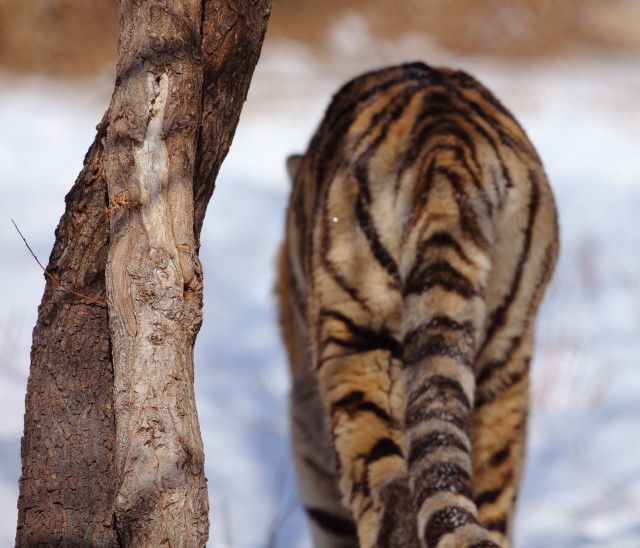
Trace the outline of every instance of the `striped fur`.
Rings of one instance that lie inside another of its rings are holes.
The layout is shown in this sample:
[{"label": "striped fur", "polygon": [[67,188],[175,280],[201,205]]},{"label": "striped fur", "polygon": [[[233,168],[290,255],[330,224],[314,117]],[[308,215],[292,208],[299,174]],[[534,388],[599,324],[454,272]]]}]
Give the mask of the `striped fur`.
[{"label": "striped fur", "polygon": [[558,230],[553,197],[537,155],[522,129],[491,93],[467,74],[413,63],[369,73],[350,81],[336,94],[304,157],[292,160],[293,185],[286,225],[286,238],[280,254],[278,290],[281,322],[293,377],[291,413],[293,446],[300,488],[316,547],[437,547],[484,548],[509,545],[510,522],[522,469],[528,404],[528,374],[535,314],[558,252]]}]

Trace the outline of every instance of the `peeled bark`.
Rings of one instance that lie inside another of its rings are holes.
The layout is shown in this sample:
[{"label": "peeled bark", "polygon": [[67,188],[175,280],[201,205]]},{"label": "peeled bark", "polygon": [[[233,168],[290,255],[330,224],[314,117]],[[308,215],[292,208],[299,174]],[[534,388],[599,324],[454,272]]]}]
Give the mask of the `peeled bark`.
[{"label": "peeled bark", "polygon": [[[117,70],[118,77],[105,144],[107,152],[104,166],[109,190],[110,246],[106,272],[110,327],[114,364],[114,404],[116,423],[115,455],[118,484],[115,502],[116,524],[125,546],[204,546],[208,535],[208,504],[204,470],[204,454],[193,393],[193,344],[201,323],[202,275],[193,233],[193,182],[202,77],[199,55],[200,2],[193,0],[169,3],[164,10],[156,5],[125,0],[120,3],[121,33]],[[164,49],[171,55],[157,54]]]},{"label": "peeled bark", "polygon": [[108,300],[108,310],[62,290],[48,280],[34,333],[31,370],[27,391],[16,546],[194,546],[203,546],[208,536],[208,508],[203,465],[204,459],[193,393],[193,344],[201,322],[202,275],[197,253],[200,229],[218,170],[229,147],[263,39],[270,8],[269,1],[121,0],[116,89],[110,106],[86,157],[84,168],[68,196],[48,268],[69,288],[99,300]]}]

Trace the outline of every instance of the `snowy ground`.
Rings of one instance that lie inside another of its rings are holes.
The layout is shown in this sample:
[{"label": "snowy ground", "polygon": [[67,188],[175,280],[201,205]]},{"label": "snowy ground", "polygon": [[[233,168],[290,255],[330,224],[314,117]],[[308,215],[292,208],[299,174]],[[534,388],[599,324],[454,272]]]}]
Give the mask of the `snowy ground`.
[{"label": "snowy ground", "polygon": [[[640,75],[636,59],[600,52],[567,53],[562,60],[502,62],[488,59],[455,57],[416,35],[394,42],[373,41],[360,20],[351,16],[338,25],[323,51],[313,53],[296,43],[274,42],[266,44],[233,147],[220,175],[204,228],[202,255],[205,268],[205,321],[197,343],[196,372],[198,404],[206,452],[212,514],[212,548],[307,547],[305,525],[297,503],[287,444],[286,407],[288,381],[273,310],[273,260],[281,232],[287,186],[283,161],[288,154],[303,149],[332,92],[347,78],[368,69],[399,61],[422,59],[430,63],[465,68],[494,90],[521,121],[539,150],[556,193],[561,216],[562,253],[555,279],[541,310],[534,373],[534,401],[528,463],[516,528],[516,548],[640,547],[640,407],[640,254]],[[111,76],[62,83],[43,78],[0,75],[0,249],[0,506],[0,546],[12,546],[15,526],[20,439],[31,333],[44,284],[42,275],[9,221],[13,217],[42,261],[47,260],[64,201],[108,102],[112,84]]]}]

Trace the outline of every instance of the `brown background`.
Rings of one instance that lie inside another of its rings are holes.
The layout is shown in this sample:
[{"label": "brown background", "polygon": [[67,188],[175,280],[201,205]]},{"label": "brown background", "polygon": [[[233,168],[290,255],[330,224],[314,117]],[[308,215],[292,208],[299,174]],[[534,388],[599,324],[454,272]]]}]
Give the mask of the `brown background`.
[{"label": "brown background", "polygon": [[[273,0],[273,10],[268,33],[269,41],[281,36],[318,45],[322,43],[331,24],[346,11],[354,11],[364,15],[374,32],[383,37],[393,37],[409,31],[428,33],[443,47],[465,53],[486,54],[502,56],[547,56],[570,53],[578,48],[599,46],[640,52],[640,11],[628,0],[406,0],[399,2],[393,0],[322,0]],[[0,68],[21,72],[39,72],[61,75],[82,74],[92,72],[111,62],[115,56],[117,28],[117,8],[115,0],[0,0]]]}]

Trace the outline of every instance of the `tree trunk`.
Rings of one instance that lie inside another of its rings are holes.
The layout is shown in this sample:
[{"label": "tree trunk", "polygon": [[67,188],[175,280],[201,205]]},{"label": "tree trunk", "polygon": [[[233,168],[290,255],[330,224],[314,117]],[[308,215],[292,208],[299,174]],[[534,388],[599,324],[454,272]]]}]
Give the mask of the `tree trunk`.
[{"label": "tree trunk", "polygon": [[118,50],[117,81],[105,143],[106,152],[104,166],[109,191],[110,243],[106,272],[109,319],[114,365],[114,404],[116,424],[115,454],[117,475],[115,507],[116,525],[125,546],[203,546],[208,536],[208,503],[204,471],[204,454],[193,393],[193,344],[201,324],[202,272],[196,252],[194,233],[193,183],[197,134],[200,120],[202,79],[199,51],[200,1],[194,0],[170,1],[165,7],[132,0],[120,0],[121,37]]},{"label": "tree trunk", "polygon": [[169,541],[171,546],[204,546],[208,533],[207,502],[202,449],[193,394],[193,343],[199,327],[202,289],[200,265],[197,256],[200,231],[217,172],[231,141],[264,36],[270,6],[268,0],[175,0],[142,2],[122,0],[120,4],[120,34],[116,86],[110,107],[85,158],[84,168],[66,199],[66,209],[59,225],[48,268],[65,286],[100,301],[108,300],[108,310],[69,293],[48,280],[33,335],[30,375],[27,390],[16,546],[156,546]]}]

